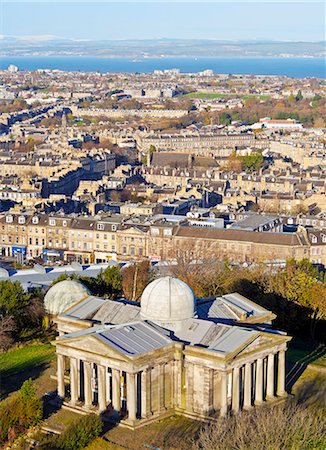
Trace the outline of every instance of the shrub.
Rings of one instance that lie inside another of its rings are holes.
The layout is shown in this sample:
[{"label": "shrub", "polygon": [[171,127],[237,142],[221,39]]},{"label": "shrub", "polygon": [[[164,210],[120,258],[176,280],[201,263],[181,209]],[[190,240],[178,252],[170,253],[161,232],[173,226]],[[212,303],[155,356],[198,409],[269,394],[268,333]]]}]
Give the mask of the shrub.
[{"label": "shrub", "polygon": [[198,439],[194,444],[194,448],[209,450],[263,450],[267,449],[274,450],[302,450],[326,448],[326,424],[325,407],[320,403],[306,401],[302,403],[298,399],[289,401],[282,405],[258,407],[248,412],[244,411],[237,415],[218,419],[216,424],[206,426],[200,433]]},{"label": "shrub", "polygon": [[19,391],[1,403],[0,408],[0,444],[8,441],[12,442],[16,437],[22,434],[30,427],[37,424],[42,419],[42,401],[37,397],[36,392],[31,379],[25,381]]},{"label": "shrub", "polygon": [[75,421],[58,437],[54,437],[52,442],[49,443],[51,448],[63,450],[77,450],[82,449],[88,445],[93,439],[99,436],[102,431],[102,422],[99,416],[92,414],[87,416],[83,416]]}]

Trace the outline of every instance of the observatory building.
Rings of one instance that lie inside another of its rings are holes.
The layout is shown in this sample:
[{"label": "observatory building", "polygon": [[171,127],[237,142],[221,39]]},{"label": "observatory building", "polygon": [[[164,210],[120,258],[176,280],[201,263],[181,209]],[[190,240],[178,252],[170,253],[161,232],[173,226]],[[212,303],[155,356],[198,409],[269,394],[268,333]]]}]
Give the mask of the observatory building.
[{"label": "observatory building", "polygon": [[53,343],[56,347],[58,394],[62,399],[63,406],[84,412],[98,412],[109,420],[117,420],[122,424],[131,428],[136,428],[154,420],[178,413],[192,418],[205,420],[244,409],[285,396],[285,353],[290,336],[271,328],[274,314],[237,293],[230,294],[211,299],[196,299],[190,287],[181,280],[169,276],[153,280],[144,290],[140,303],[123,300],[111,300],[95,297],[75,281],[63,281],[50,288],[45,297],[46,308],[53,316],[58,328],[59,336]]}]

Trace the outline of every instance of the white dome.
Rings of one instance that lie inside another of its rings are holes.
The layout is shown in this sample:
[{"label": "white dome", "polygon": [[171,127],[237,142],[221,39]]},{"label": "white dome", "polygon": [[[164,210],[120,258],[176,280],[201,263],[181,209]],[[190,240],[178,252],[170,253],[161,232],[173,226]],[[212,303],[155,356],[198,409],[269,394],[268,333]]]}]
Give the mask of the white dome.
[{"label": "white dome", "polygon": [[57,283],[48,290],[44,298],[44,303],[46,311],[51,314],[55,315],[59,314],[63,312],[71,306],[86,297],[90,295],[89,290],[81,283],[75,280],[65,280]]},{"label": "white dome", "polygon": [[141,318],[152,321],[160,325],[168,327],[177,328],[185,320],[194,317],[195,311],[195,302],[194,295],[190,287],[185,283],[177,278],[169,277],[162,277],[151,282],[144,290],[141,299]]}]

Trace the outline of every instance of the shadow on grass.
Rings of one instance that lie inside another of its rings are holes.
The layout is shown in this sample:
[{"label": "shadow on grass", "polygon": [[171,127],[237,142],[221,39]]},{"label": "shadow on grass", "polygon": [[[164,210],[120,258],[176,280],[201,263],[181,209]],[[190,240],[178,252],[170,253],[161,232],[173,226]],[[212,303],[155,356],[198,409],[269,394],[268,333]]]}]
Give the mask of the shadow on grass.
[{"label": "shadow on grass", "polygon": [[28,367],[15,373],[11,373],[6,371],[0,372],[0,401],[7,397],[11,393],[20,389],[22,385],[27,379],[31,378],[34,380],[38,378],[51,364],[48,362],[34,366]]},{"label": "shadow on grass", "polygon": [[325,345],[309,339],[304,340],[296,338],[290,343],[287,355],[287,364],[286,387],[288,392],[292,392],[291,391],[294,385],[304,372],[307,369],[308,365],[314,362],[326,354],[326,347]]}]

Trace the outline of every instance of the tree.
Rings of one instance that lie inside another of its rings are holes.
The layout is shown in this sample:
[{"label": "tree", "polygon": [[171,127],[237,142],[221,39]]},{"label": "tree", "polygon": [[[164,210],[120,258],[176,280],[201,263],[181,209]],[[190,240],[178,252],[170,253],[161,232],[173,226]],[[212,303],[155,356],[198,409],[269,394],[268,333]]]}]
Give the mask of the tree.
[{"label": "tree", "polygon": [[147,261],[141,261],[143,262],[133,264],[127,267],[122,269],[122,286],[124,295],[127,299],[135,301],[139,301],[141,297],[143,291],[147,285],[151,280],[150,267],[150,263]]},{"label": "tree", "polygon": [[226,125],[230,125],[232,120],[232,116],[229,114],[225,112],[222,112],[219,117],[219,119],[220,123]]},{"label": "tree", "polygon": [[0,315],[4,317],[8,316],[17,317],[29,303],[29,295],[24,293],[23,289],[21,285],[18,281],[12,282],[5,280],[0,281]]},{"label": "tree", "polygon": [[295,99],[297,102],[303,100],[303,97],[302,92],[303,91],[299,90],[295,98]]},{"label": "tree", "polygon": [[100,273],[99,278],[103,281],[105,290],[108,296],[112,298],[119,298],[122,294],[122,278],[120,268],[119,266],[108,266],[104,271]]}]

